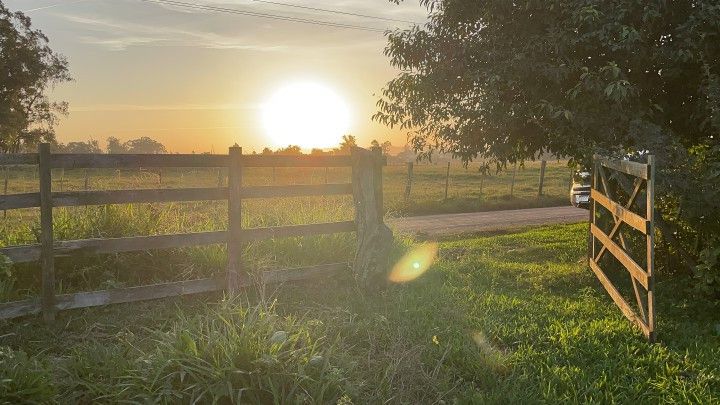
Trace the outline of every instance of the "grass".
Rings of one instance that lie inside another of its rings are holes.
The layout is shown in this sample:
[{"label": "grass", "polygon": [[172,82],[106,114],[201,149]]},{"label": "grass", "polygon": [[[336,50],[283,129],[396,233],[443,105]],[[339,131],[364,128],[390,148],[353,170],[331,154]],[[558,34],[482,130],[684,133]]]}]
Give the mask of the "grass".
[{"label": "grass", "polygon": [[[518,233],[441,241],[438,261],[424,275],[414,281],[369,292],[357,291],[349,276],[264,291],[252,289],[246,295],[230,301],[210,295],[63,312],[55,325],[47,326],[35,317],[0,324],[0,392],[4,402],[51,402],[276,403],[542,403],[570,402],[669,403],[715,403],[720,402],[720,338],[716,330],[718,307],[695,299],[683,279],[666,279],[661,271],[657,284],[659,344],[645,344],[640,333],[622,317],[583,262],[587,226],[573,225],[540,228]],[[398,238],[392,257],[397,259],[418,242]]]}]

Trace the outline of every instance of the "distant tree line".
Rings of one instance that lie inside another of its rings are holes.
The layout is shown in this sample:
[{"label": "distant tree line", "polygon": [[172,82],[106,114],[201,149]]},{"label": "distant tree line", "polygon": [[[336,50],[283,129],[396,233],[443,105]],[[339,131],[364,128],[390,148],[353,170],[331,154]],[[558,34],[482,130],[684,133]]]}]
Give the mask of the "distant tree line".
[{"label": "distant tree line", "polygon": [[[168,153],[166,147],[161,143],[149,137],[142,137],[122,142],[117,137],[109,137],[107,140],[107,146],[105,150],[108,154],[157,154]],[[55,142],[52,146],[52,151],[58,153],[76,153],[99,154],[104,152],[97,140],[90,140],[88,141],[76,141],[65,144]]]},{"label": "distant tree line", "polygon": [[[315,156],[342,155],[349,155],[353,147],[357,147],[357,141],[355,136],[351,135],[343,135],[342,140],[337,147],[329,149],[312,148],[309,154]],[[268,147],[263,148],[260,154],[265,155],[302,155],[303,153],[301,147],[297,145],[289,145],[289,146],[276,149],[275,151]],[[380,144],[377,140],[373,140],[370,145],[370,149],[379,149],[386,153],[389,151],[392,145],[388,140]]]}]

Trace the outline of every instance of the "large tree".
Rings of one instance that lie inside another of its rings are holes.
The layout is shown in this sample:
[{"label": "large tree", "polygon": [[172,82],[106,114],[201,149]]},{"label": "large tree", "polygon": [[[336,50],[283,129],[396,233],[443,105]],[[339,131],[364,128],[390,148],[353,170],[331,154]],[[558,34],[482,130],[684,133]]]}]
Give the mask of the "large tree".
[{"label": "large tree", "polygon": [[414,148],[428,156],[434,151],[449,152],[468,161],[481,156],[501,168],[512,162],[531,159],[546,151],[587,163],[593,152],[622,155],[648,151],[659,157],[659,206],[664,239],[672,244],[673,253],[686,253],[687,264],[702,250],[720,245],[716,238],[720,230],[720,191],[717,185],[720,174],[720,5],[717,1],[615,0],[420,0],[431,11],[427,24],[389,34],[386,52],[392,64],[403,72],[385,87],[375,120],[405,129]]},{"label": "large tree", "polygon": [[383,123],[408,129],[414,146],[421,151],[443,150],[469,160],[481,156],[502,163],[535,157],[541,150],[583,159],[600,148],[629,150],[654,149],[677,142],[684,146],[715,143],[720,126],[720,6],[716,1],[540,0],[532,1],[420,0],[433,11],[426,26],[391,33],[386,51],[392,64],[404,71],[385,88],[375,118]]},{"label": "large tree", "polygon": [[19,12],[11,12],[0,2],[0,152],[15,152],[35,146],[39,142],[55,142],[54,128],[59,115],[67,113],[67,102],[52,102],[47,95],[47,91],[57,84],[70,80],[67,62],[63,56],[52,51],[48,44],[48,39],[41,31],[32,28],[30,18]]}]

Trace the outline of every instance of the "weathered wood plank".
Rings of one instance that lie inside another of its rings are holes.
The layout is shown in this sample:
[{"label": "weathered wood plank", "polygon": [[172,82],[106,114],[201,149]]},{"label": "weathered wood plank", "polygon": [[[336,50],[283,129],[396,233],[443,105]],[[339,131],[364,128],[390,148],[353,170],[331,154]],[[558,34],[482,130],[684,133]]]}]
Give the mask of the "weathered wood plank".
[{"label": "weathered wood plank", "polygon": [[224,280],[219,277],[201,279],[166,283],[151,285],[106,290],[62,295],[57,296],[57,309],[62,310],[91,307],[112,304],[125,303],[148,300],[177,296],[209,292],[222,290],[224,287]]},{"label": "weathered wood plank", "polygon": [[633,310],[612,283],[602,270],[593,260],[589,260],[589,265],[601,283],[617,306],[618,306],[625,317],[638,326],[646,337],[650,336],[650,331],[648,327],[638,315]]},{"label": "weathered wood plank", "polygon": [[[214,277],[202,279],[133,287],[60,295],[56,296],[56,310],[65,310],[156,299],[177,296],[217,291],[224,289],[226,283],[224,274]],[[306,280],[323,277],[329,277],[348,270],[348,263],[333,263],[289,269],[268,270],[262,272],[262,282],[267,284]],[[25,300],[5,303],[0,303],[0,319],[8,319],[40,313],[41,308],[40,300],[35,298]],[[238,287],[246,287],[251,283],[247,280],[240,281]]]},{"label": "weathered wood plank", "polygon": [[333,263],[331,264],[326,264],[290,269],[267,270],[262,272],[262,279],[264,283],[279,283],[304,280],[322,277],[327,277],[344,272],[348,272],[350,268],[348,263]]},{"label": "weathered wood plank", "polygon": [[350,156],[341,155],[335,156],[323,156],[301,155],[294,156],[276,155],[244,155],[242,158],[242,166],[247,167],[349,167],[351,164]]},{"label": "weathered wood plank", "polygon": [[226,188],[210,187],[212,188],[155,189],[121,190],[85,191],[65,192],[53,193],[54,206],[58,207],[63,206],[75,206],[94,205],[139,203],[162,202],[191,201],[200,201],[223,200],[227,199],[228,189]]},{"label": "weathered wood plank", "polygon": [[26,300],[0,303],[0,320],[5,319],[10,319],[28,315],[36,314],[40,312],[42,307],[39,297]]},{"label": "weathered wood plank", "polygon": [[0,195],[0,210],[6,210],[26,208],[39,207],[40,205],[40,193],[22,193],[20,194],[16,194]]},{"label": "weathered wood plank", "polygon": [[41,249],[41,244],[33,244],[29,245],[12,246],[0,248],[0,254],[1,254],[7,257],[14,263],[18,263],[35,262],[40,259]]},{"label": "weathered wood plank", "polygon": [[0,153],[0,166],[23,165],[37,165],[39,161],[39,157],[37,153],[11,154],[6,154]]},{"label": "weathered wood plank", "polygon": [[[102,254],[165,249],[227,243],[227,231],[210,231],[193,233],[115,238],[59,241],[54,243],[54,250],[55,256],[63,257],[75,254]],[[10,258],[13,263],[21,263],[39,261],[41,254],[41,245],[33,244],[0,248],[0,253]]]},{"label": "weathered wood plank", "polygon": [[40,209],[40,242],[41,248],[40,255],[41,267],[42,271],[41,276],[41,298],[43,317],[46,322],[50,322],[54,320],[55,316],[55,276],[53,246],[53,212],[52,189],[51,159],[50,144],[46,143],[39,144],[39,187]]},{"label": "weathered wood plank", "polygon": [[644,179],[648,179],[649,175],[649,166],[646,164],[625,160],[611,159],[602,156],[596,155],[594,156],[601,165],[610,169]]},{"label": "weathered wood plank", "polygon": [[227,243],[227,231],[210,231],[193,233],[113,238],[60,241],[56,242],[54,251],[56,256],[67,256],[75,254],[101,254],[140,251],[208,245]]},{"label": "weathered wood plank", "polygon": [[591,224],[591,232],[600,243],[604,245],[607,249],[630,273],[633,277],[639,281],[644,288],[648,289],[648,274],[619,246],[604,233],[600,228],[593,224]]},{"label": "weathered wood plank", "polygon": [[255,198],[294,197],[299,196],[334,195],[352,194],[352,184],[348,183],[346,184],[330,184],[308,185],[265,186],[255,186],[243,187],[241,190],[242,199]]},{"label": "weathered wood plank", "polygon": [[648,222],[646,219],[615,202],[602,193],[594,189],[591,192],[591,197],[596,202],[600,204],[612,213],[613,215],[637,230],[646,235],[648,227]]},{"label": "weathered wood plank", "polygon": [[[158,189],[121,190],[59,192],[53,193],[53,207],[138,203],[223,200],[228,199],[228,188],[210,187],[210,188]],[[352,186],[349,182],[345,184],[297,185],[277,186],[257,186],[243,187],[241,191],[241,199],[256,198],[270,198],[285,197],[352,194]],[[40,202],[39,193],[26,193],[22,194],[12,194],[5,196],[0,195],[0,210],[38,207]]]},{"label": "weathered wood plank", "polygon": [[228,165],[228,155],[168,154],[52,154],[52,168],[138,168],[161,167],[224,167]]},{"label": "weathered wood plank", "polygon": [[388,262],[389,250],[392,244],[392,232],[383,222],[382,207],[377,199],[381,184],[381,178],[374,154],[370,151],[360,148],[352,148],[352,157],[353,162],[352,171],[353,197],[355,208],[355,221],[357,232],[357,246],[353,266],[353,273],[356,281],[363,287],[368,287],[385,279]]},{"label": "weathered wood plank", "polygon": [[242,241],[246,242],[270,239],[290,237],[309,236],[327,234],[350,232],[355,231],[356,226],[354,221],[344,221],[342,222],[321,223],[273,227],[244,229],[242,231]]},{"label": "weathered wood plank", "polygon": [[[75,254],[104,254],[198,246],[228,243],[228,231],[210,231],[210,232],[114,238],[104,238],[63,241],[57,241],[54,245],[55,256],[63,257]],[[240,237],[241,242],[245,242],[277,238],[305,236],[347,232],[353,232],[356,224],[352,221],[339,222],[247,229],[241,230]],[[0,253],[8,257],[15,263],[33,262],[40,259],[41,246],[36,244],[0,248]]]}]

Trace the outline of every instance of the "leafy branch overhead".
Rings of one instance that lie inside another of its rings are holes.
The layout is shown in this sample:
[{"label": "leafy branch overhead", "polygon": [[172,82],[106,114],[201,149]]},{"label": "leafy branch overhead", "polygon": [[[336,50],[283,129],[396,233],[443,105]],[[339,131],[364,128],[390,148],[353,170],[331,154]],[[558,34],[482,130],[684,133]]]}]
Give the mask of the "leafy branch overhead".
[{"label": "leafy branch overhead", "polygon": [[689,145],[708,143],[720,128],[720,26],[720,6],[715,2],[535,1],[422,0],[432,13],[426,26],[389,33],[386,53],[393,65],[403,72],[385,87],[374,119],[389,126],[406,129],[413,147],[423,152],[446,151],[468,160],[483,157],[501,164],[535,157],[542,150],[585,160],[596,149],[630,151],[647,149],[649,138],[667,138],[663,143]]}]

